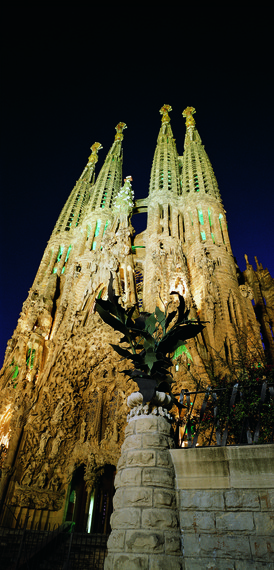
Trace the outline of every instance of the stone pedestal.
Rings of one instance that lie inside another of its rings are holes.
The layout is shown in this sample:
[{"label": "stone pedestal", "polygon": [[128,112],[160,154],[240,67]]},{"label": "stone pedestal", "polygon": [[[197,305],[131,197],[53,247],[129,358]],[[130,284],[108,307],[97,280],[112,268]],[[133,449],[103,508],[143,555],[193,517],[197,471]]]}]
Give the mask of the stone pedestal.
[{"label": "stone pedestal", "polygon": [[126,436],[122,449],[121,457],[118,463],[118,469],[115,481],[114,511],[111,518],[112,531],[108,541],[108,553],[105,563],[105,570],[182,570],[181,542],[176,498],[174,470],[169,450],[174,445],[173,440],[170,436],[170,424],[164,417],[151,414],[136,416],[130,419],[126,431]]}]

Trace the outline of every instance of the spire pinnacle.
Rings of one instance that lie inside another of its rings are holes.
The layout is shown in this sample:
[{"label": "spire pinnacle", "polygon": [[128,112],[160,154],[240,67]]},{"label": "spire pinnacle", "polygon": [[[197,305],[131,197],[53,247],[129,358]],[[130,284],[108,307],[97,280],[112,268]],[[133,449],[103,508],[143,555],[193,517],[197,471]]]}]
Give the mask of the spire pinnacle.
[{"label": "spire pinnacle", "polygon": [[195,126],[195,121],[193,115],[196,111],[194,107],[187,107],[183,112],[182,114],[185,118],[186,116],[186,123],[187,129],[193,129]]},{"label": "spire pinnacle", "polygon": [[99,142],[95,142],[90,148],[92,152],[88,160],[88,164],[95,165],[98,161],[98,151],[103,148],[101,144]]},{"label": "spire pinnacle", "polygon": [[163,107],[159,111],[162,116],[162,124],[166,124],[170,122],[170,118],[168,114],[168,112],[172,111],[172,107],[169,105],[163,105]]},{"label": "spire pinnacle", "polygon": [[126,124],[122,122],[119,122],[117,126],[115,128],[117,132],[115,136],[115,141],[122,141],[123,139],[123,134],[122,134],[124,129],[127,128]]}]

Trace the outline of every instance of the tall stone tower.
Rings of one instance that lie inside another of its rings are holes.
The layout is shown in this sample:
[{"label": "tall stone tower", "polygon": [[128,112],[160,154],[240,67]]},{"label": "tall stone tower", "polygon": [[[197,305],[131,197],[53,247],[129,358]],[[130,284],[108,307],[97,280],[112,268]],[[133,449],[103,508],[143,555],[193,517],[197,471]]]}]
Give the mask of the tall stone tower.
[{"label": "tall stone tower", "polygon": [[[106,297],[109,278],[113,277],[115,290],[125,308],[135,306],[137,310],[152,311],[156,305],[167,306],[171,291],[183,295],[193,317],[208,321],[207,329],[189,344],[192,358],[187,364],[194,369],[217,350],[229,359],[235,327],[245,331],[250,341],[260,344],[260,331],[251,302],[253,277],[250,272],[239,281],[228,235],[225,214],[213,169],[196,130],[192,106],[184,111],[187,129],[183,156],[178,155],[170,124],[170,106],[164,105],[161,110],[162,121],[152,166],[148,198],[134,201],[130,175],[122,182],[122,147],[124,123],[117,124],[115,140],[96,179],[95,170],[101,143],[93,143],[88,162],[62,210],[45,251],[35,279],[22,309],[16,330],[8,344],[1,376],[0,436],[2,444],[2,467],[0,485],[2,504],[1,524],[15,527],[25,522],[30,527],[75,520],[77,530],[107,532],[113,488],[113,478],[122,443],[127,411],[126,398],[137,386],[131,381],[127,381],[122,373],[125,365],[109,345],[116,336],[94,311],[96,297]],[[131,215],[146,210],[148,218],[146,231],[134,237]],[[175,374],[178,392],[187,380],[183,366],[178,369],[177,363]]]}]

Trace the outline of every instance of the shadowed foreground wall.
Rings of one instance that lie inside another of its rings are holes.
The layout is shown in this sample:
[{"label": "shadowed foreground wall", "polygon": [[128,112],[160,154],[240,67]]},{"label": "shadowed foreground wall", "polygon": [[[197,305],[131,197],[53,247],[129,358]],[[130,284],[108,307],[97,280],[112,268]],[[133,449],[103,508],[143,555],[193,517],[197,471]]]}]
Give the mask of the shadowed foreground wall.
[{"label": "shadowed foreground wall", "polygon": [[217,570],[251,570],[274,569],[274,444],[246,447],[200,448],[179,450],[171,449],[170,453],[174,463],[178,496],[184,560],[184,570],[199,570],[204,569]]}]

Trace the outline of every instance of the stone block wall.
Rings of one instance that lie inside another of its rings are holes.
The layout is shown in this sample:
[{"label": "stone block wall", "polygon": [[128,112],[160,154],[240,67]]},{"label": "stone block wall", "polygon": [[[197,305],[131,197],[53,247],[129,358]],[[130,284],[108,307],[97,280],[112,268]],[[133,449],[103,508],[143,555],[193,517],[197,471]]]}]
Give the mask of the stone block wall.
[{"label": "stone block wall", "polygon": [[274,445],[269,445],[258,446],[176,450],[170,451],[175,467],[184,560],[184,570],[253,570],[274,569]]},{"label": "stone block wall", "polygon": [[105,562],[105,570],[182,570],[182,563],[181,540],[179,526],[179,519],[176,498],[174,466],[169,451],[170,447],[174,445],[173,440],[170,436],[170,425],[164,417],[151,415],[136,417],[130,421],[126,429],[126,437],[122,447],[122,452],[115,480],[114,511],[111,518],[112,531],[108,541],[108,555]]}]

